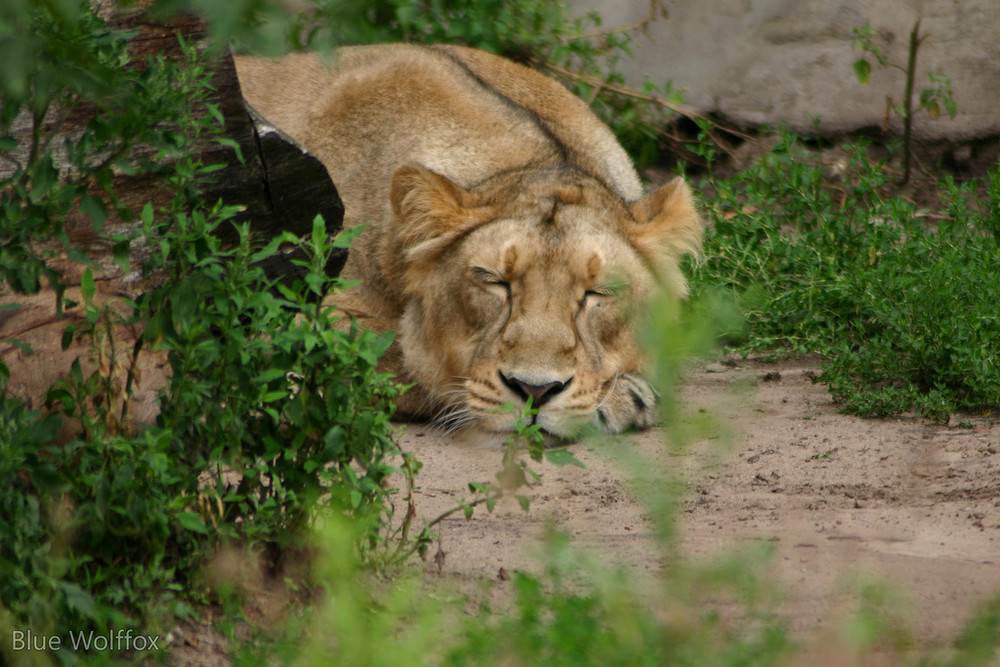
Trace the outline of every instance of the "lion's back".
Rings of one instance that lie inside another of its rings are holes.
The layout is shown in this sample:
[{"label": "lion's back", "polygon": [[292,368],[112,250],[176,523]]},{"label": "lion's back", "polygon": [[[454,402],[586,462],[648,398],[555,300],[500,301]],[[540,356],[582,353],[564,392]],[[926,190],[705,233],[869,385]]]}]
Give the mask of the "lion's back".
[{"label": "lion's back", "polygon": [[600,178],[629,202],[643,194],[630,160],[609,129],[592,114],[587,105],[553,80],[523,66],[485,52],[462,47],[396,44],[342,48],[333,59],[313,54],[292,54],[279,60],[236,58],[245,97],[261,114],[313,152],[326,164],[339,188],[350,192],[359,178],[371,182],[386,181],[400,164],[415,161],[469,187],[500,171],[513,168],[571,163]]}]

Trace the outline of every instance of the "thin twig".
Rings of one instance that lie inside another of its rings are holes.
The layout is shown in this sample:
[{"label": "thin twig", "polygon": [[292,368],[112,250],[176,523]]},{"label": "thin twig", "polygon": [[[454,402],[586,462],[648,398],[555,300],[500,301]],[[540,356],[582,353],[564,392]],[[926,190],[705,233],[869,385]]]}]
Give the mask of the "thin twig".
[{"label": "thin twig", "polygon": [[132,390],[138,367],[139,357],[141,353],[143,344],[143,338],[141,334],[137,334],[135,343],[134,343],[126,377],[124,396],[120,417],[120,423],[125,424],[128,418],[128,410],[130,405]]},{"label": "thin twig", "polygon": [[904,156],[903,175],[899,185],[906,185],[909,180],[911,171],[912,138],[913,92],[917,55],[919,48],[925,37],[919,34],[921,20],[918,17],[910,34],[908,60],[906,71],[906,80],[904,96],[904,112],[903,116],[904,126],[903,142],[904,146]]},{"label": "thin twig", "polygon": [[[495,500],[499,499],[500,495],[495,496],[485,496],[468,503],[458,505],[442,513],[432,520],[425,524],[424,531],[428,530],[444,520],[460,511],[467,511],[467,509],[473,508],[488,502],[490,499]],[[391,560],[395,562],[403,562],[419,550],[422,543],[418,538],[407,549],[405,541],[400,541],[394,554]]]},{"label": "thin twig", "polygon": [[430,528],[436,525],[445,519],[461,511],[466,511],[470,509],[486,503],[491,500],[495,501],[502,497],[502,493],[498,495],[484,496],[467,503],[457,505],[450,509],[445,511],[432,520],[427,523],[426,527]]},{"label": "thin twig", "polygon": [[581,34],[571,36],[571,39],[579,39],[606,38],[612,35],[627,33],[640,30],[647,35],[647,27],[656,19],[657,9],[663,16],[667,12],[663,6],[663,0],[650,0],[650,5],[649,10],[644,17],[635,24],[612,29]]},{"label": "thin twig", "polygon": [[690,107],[670,101],[659,96],[640,92],[630,88],[610,83],[598,77],[580,73],[558,65],[546,64],[545,68],[551,72],[566,79],[579,81],[603,90],[640,100],[654,103],[689,119],[707,121],[731,135],[747,141],[756,141],[756,138],[734,127],[726,125],[714,120]]},{"label": "thin twig", "polygon": [[401,472],[404,478],[406,489],[406,512],[399,532],[400,536],[390,561],[399,562],[406,558],[419,549],[422,543],[419,539],[408,549],[410,532],[413,521],[417,515],[415,496],[416,487],[415,480],[417,473],[413,465],[413,460],[407,452],[403,450],[399,442],[393,439],[393,443],[402,459]]}]

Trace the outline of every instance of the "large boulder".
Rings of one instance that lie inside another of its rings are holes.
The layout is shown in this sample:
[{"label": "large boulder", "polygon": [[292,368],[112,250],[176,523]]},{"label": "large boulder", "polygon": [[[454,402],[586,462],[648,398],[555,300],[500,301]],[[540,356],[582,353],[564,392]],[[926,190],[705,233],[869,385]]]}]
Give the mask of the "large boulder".
[{"label": "large boulder", "polygon": [[[647,74],[656,84],[669,80],[684,93],[686,103],[704,112],[713,112],[741,125],[782,124],[799,131],[832,134],[882,126],[887,95],[900,104],[906,78],[898,68],[873,66],[870,84],[859,84],[852,65],[863,53],[852,45],[852,30],[869,23],[877,33],[874,42],[897,66],[906,67],[910,31],[919,17],[926,39],[918,50],[914,97],[930,85],[928,73],[939,72],[950,78],[959,112],[953,120],[942,113],[936,120],[923,110],[914,115],[914,136],[922,139],[959,141],[1000,135],[1000,2],[989,0],[683,0],[663,3],[670,15],[649,24],[649,39],[640,36],[634,45],[635,59],[622,65],[628,81],[639,84]],[[597,9],[608,27],[638,22],[649,9],[647,2],[622,3],[610,0],[569,0],[574,13]],[[895,115],[891,129],[899,131],[900,119]]]}]

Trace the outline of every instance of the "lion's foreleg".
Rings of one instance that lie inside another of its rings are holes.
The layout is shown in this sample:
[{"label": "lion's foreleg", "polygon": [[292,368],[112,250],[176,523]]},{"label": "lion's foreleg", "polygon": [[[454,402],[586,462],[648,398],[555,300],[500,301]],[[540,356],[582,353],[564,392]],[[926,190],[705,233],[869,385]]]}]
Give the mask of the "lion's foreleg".
[{"label": "lion's foreleg", "polygon": [[637,374],[625,373],[617,376],[605,385],[604,394],[595,412],[596,425],[608,433],[619,433],[631,429],[645,429],[656,423],[656,393],[645,379]]}]

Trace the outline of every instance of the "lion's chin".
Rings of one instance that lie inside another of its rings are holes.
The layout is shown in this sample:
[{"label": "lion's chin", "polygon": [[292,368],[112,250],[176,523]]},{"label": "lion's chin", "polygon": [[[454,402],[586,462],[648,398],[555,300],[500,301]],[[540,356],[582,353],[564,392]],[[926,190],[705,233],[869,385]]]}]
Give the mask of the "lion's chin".
[{"label": "lion's chin", "polygon": [[[505,448],[513,432],[505,432],[489,431],[475,427],[468,427],[457,434],[456,440],[463,445],[478,448],[497,450]],[[578,441],[578,437],[556,435],[542,430],[545,448],[556,448],[574,444]]]},{"label": "lion's chin", "polygon": [[[463,444],[490,449],[499,449],[505,447],[515,433],[515,424],[511,422],[498,423],[492,420],[489,424],[482,423],[469,425],[457,434],[458,438]],[[581,434],[588,422],[584,421],[574,420],[572,424],[555,424],[545,419],[541,415],[538,421],[545,448],[551,448],[565,446],[578,442]]]}]

